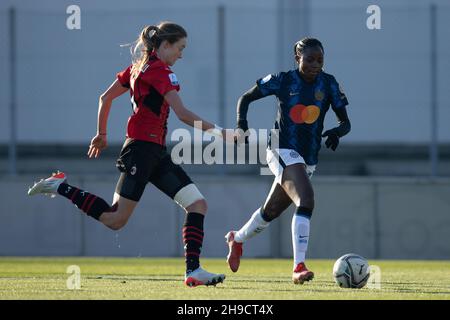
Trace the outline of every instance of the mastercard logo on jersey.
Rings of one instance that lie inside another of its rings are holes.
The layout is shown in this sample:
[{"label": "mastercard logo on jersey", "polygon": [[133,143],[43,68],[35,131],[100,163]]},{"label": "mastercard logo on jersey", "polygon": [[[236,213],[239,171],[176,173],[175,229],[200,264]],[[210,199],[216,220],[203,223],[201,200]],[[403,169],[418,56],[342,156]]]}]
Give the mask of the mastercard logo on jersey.
[{"label": "mastercard logo on jersey", "polygon": [[290,110],[289,114],[291,119],[294,123],[301,124],[303,123],[310,124],[314,123],[318,118],[320,114],[320,109],[318,106],[314,105],[310,105],[306,106],[301,104],[298,104],[293,106]]}]

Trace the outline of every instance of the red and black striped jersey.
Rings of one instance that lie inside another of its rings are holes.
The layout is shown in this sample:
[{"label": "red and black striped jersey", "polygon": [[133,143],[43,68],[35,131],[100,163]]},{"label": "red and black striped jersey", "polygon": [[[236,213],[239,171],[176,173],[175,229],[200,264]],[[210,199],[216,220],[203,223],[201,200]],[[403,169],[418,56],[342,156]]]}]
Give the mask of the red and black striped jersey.
[{"label": "red and black striped jersey", "polygon": [[131,76],[132,65],[117,74],[118,81],[125,87],[130,88],[130,91],[133,113],[128,119],[127,132],[127,137],[133,139],[153,142],[161,145],[165,145],[165,139],[167,131],[167,122],[170,108],[164,97],[169,91],[174,90],[179,91],[180,87],[176,76],[167,65],[157,57],[154,51],[150,56],[148,62],[144,64],[136,77]]}]

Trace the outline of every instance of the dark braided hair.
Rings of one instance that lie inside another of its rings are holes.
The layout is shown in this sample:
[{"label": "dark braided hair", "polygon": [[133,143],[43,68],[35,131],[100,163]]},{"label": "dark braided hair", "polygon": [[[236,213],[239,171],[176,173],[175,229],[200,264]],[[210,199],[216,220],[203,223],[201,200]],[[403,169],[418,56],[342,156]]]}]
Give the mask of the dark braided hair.
[{"label": "dark braided hair", "polygon": [[295,43],[294,48],[294,53],[295,55],[300,56],[304,51],[307,48],[319,47],[322,51],[324,54],[324,49],[321,42],[318,39],[306,37],[302,39]]}]

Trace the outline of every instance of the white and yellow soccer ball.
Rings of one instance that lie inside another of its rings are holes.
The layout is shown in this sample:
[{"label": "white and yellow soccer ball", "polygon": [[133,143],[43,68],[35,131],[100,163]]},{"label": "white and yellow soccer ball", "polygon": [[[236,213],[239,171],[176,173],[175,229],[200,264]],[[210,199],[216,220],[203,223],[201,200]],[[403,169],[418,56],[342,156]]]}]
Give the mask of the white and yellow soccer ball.
[{"label": "white and yellow soccer ball", "polygon": [[335,281],[340,287],[345,288],[361,288],[365,286],[369,278],[370,274],[370,268],[367,260],[361,256],[353,253],[349,253],[342,256],[338,259],[336,261],[333,268],[333,276]]}]

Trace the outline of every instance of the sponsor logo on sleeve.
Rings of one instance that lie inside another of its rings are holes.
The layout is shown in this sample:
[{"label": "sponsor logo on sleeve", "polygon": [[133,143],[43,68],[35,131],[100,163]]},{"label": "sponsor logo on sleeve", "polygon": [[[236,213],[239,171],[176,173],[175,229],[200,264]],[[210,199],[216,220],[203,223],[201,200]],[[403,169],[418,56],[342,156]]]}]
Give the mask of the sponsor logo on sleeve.
[{"label": "sponsor logo on sleeve", "polygon": [[262,79],[260,83],[263,84],[267,82],[271,79],[272,75],[270,74],[268,75]]},{"label": "sponsor logo on sleeve", "polygon": [[172,74],[169,74],[169,78],[171,82],[171,84],[175,86],[179,85],[178,79],[177,78],[175,74],[174,73],[170,73]]}]

